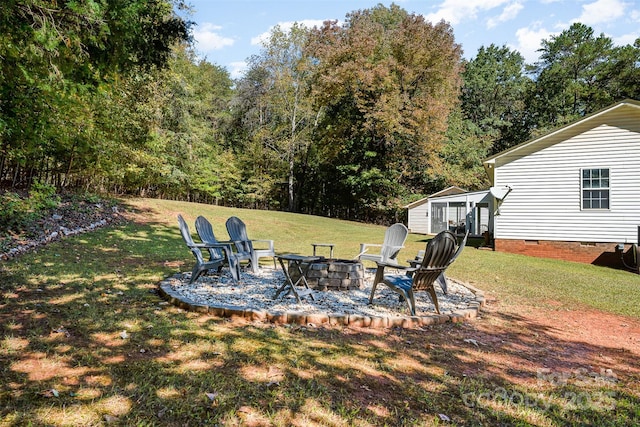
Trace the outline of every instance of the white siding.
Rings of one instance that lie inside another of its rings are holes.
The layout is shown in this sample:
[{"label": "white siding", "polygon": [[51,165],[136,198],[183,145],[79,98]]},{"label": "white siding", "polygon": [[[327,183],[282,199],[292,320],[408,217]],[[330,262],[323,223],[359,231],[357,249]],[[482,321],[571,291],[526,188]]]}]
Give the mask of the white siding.
[{"label": "white siding", "polygon": [[[564,241],[637,243],[637,228],[640,224],[640,115],[637,109],[622,108],[572,129],[568,132],[546,140],[542,149],[539,145],[531,150],[521,150],[505,156],[496,163],[494,186],[510,185],[512,190],[499,209],[500,215],[495,217],[494,237],[505,239],[555,240]],[[584,168],[610,168],[610,210],[581,210],[580,171]]]},{"label": "white siding", "polygon": [[423,204],[413,207],[408,210],[408,229],[413,233],[429,234],[429,228],[428,203],[423,203]]}]

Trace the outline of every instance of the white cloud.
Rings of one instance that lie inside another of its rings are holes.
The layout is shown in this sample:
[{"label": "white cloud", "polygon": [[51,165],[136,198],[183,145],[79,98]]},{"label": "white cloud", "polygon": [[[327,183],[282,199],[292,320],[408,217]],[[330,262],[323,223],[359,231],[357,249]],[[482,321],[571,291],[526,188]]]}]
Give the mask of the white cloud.
[{"label": "white cloud", "polygon": [[247,68],[247,63],[243,61],[238,61],[240,62],[234,62],[230,63],[227,69],[229,72],[231,78],[233,79],[237,79],[241,77],[244,72]]},{"label": "white cloud", "polygon": [[516,35],[518,42],[518,46],[513,47],[525,58],[525,63],[532,63],[538,61],[540,53],[538,51],[541,47],[541,43],[543,39],[549,39],[554,33],[539,27],[539,22],[530,27],[521,28],[516,31]]},{"label": "white cloud", "polygon": [[279,26],[282,31],[287,32],[292,28],[295,23],[303,26],[308,28],[312,28],[317,26],[319,27],[325,22],[322,20],[302,20],[300,21],[295,21],[281,22],[271,27],[265,32],[251,39],[251,45],[262,45],[269,40],[272,31],[275,26]]},{"label": "white cloud", "polygon": [[613,39],[614,45],[619,46],[633,45],[636,39],[640,37],[640,32],[636,32],[634,33],[626,34],[616,37],[611,38]]},{"label": "white cloud", "polygon": [[509,21],[515,19],[518,14],[524,7],[520,1],[515,2],[510,4],[505,7],[502,12],[498,17],[494,18],[490,18],[487,22],[487,28],[492,28],[496,26],[500,23]]},{"label": "white cloud", "polygon": [[210,23],[205,23],[195,29],[193,33],[197,48],[199,51],[206,52],[223,49],[225,47],[234,45],[234,40],[230,38],[221,36],[218,32],[223,28]]},{"label": "white cloud", "polygon": [[624,16],[627,4],[619,0],[596,0],[595,2],[582,5],[582,14],[573,22],[579,22],[591,26],[597,24],[612,22],[613,21]]},{"label": "white cloud", "polygon": [[510,0],[445,0],[436,12],[425,15],[426,20],[434,23],[443,20],[453,25],[457,24],[464,20],[476,20],[478,11],[487,11],[502,6]]}]

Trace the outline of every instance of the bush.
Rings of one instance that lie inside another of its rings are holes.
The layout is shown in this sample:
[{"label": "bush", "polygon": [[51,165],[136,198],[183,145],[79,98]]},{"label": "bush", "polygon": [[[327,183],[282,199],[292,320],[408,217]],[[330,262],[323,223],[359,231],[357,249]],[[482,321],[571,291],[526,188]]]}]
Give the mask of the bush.
[{"label": "bush", "polygon": [[60,198],[56,193],[56,188],[51,185],[37,182],[32,185],[29,195],[29,200],[30,208],[37,212],[55,208],[59,206],[60,202]]},{"label": "bush", "polygon": [[4,233],[10,230],[20,229],[24,226],[24,222],[28,220],[29,212],[27,200],[22,198],[19,194],[11,192],[5,192],[0,198],[0,230]]},{"label": "bush", "polygon": [[53,186],[36,182],[32,187],[27,198],[23,198],[19,194],[12,192],[6,192],[0,196],[0,232],[4,234],[10,231],[18,233],[24,230],[28,225],[42,217],[47,210],[55,208],[60,204],[60,197],[56,194],[56,190]]}]

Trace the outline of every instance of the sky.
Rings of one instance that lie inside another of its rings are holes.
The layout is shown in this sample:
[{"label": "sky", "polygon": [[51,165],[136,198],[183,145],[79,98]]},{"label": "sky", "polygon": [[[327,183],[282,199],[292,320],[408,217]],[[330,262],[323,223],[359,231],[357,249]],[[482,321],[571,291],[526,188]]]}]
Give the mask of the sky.
[{"label": "sky", "polygon": [[506,46],[521,53],[527,63],[536,62],[542,39],[547,40],[565,30],[574,22],[580,22],[593,28],[596,35],[603,33],[614,41],[615,45],[633,44],[634,40],[640,36],[640,0],[398,0],[392,1],[379,0],[186,0],[193,7],[193,14],[185,17],[197,24],[192,29],[198,55],[210,62],[226,68],[233,78],[240,78],[246,67],[246,60],[252,55],[260,53],[261,43],[276,24],[287,30],[295,21],[310,27],[321,25],[324,20],[336,20],[343,22],[349,12],[371,8],[379,4],[389,7],[393,2],[410,13],[424,15],[427,20],[434,23],[444,20],[452,26],[456,42],[462,46],[464,58],[472,59],[480,47],[489,45]]}]

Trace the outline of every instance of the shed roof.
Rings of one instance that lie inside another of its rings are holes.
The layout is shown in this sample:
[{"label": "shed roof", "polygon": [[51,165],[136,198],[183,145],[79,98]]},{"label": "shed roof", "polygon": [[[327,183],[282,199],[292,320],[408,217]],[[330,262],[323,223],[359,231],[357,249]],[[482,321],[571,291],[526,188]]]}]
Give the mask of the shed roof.
[{"label": "shed roof", "polygon": [[490,189],[476,191],[460,193],[446,194],[430,197],[429,198],[432,203],[437,202],[458,202],[473,201],[473,202],[490,201],[489,197],[493,197],[490,193]]},{"label": "shed roof", "polygon": [[459,194],[466,193],[466,190],[456,186],[451,186],[430,195],[426,197],[413,202],[403,207],[410,209],[421,205],[427,202],[429,198],[449,195],[454,194]]}]

